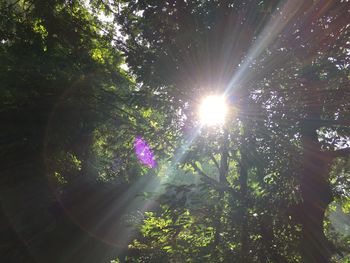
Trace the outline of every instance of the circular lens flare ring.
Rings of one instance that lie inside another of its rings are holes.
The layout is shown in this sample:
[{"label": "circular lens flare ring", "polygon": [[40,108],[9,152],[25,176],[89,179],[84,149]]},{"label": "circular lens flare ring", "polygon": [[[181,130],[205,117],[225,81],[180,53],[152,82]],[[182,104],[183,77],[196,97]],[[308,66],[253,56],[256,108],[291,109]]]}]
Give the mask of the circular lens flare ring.
[{"label": "circular lens flare ring", "polygon": [[202,101],[199,108],[199,116],[201,124],[208,126],[222,125],[225,121],[228,109],[227,106],[226,100],[224,96],[212,95],[205,97]]}]

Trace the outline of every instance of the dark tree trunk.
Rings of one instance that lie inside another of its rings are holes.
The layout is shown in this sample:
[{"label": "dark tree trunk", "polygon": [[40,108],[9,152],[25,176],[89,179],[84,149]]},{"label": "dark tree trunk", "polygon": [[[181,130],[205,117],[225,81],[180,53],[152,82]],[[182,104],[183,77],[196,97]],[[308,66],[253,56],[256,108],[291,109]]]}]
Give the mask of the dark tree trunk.
[{"label": "dark tree trunk", "polygon": [[248,235],[249,237],[248,229],[248,225],[247,210],[248,206],[247,201],[247,191],[248,187],[247,183],[248,177],[248,163],[247,159],[246,152],[244,149],[242,152],[242,157],[240,167],[240,174],[239,181],[240,185],[241,203],[242,207],[241,212],[241,236],[240,240],[241,244],[241,258],[240,262],[244,263],[245,262],[249,262],[248,255],[249,248],[248,247]]},{"label": "dark tree trunk", "polygon": [[[227,175],[228,177],[228,162],[229,164],[228,155],[228,147],[227,149],[228,142],[228,133],[226,129],[227,128],[224,128],[223,139],[222,137],[221,145],[221,149],[220,164],[218,168],[219,172],[219,181],[220,185],[223,185],[228,186]],[[219,192],[217,209],[214,224],[216,230],[215,233],[213,245],[214,251],[213,256],[214,254],[214,258],[218,258],[219,256],[219,251],[218,247],[220,244],[220,234],[222,230],[221,215],[222,217],[223,209],[223,205],[222,205],[224,197],[224,191],[223,189],[219,191]]]},{"label": "dark tree trunk", "polygon": [[240,262],[244,263],[246,262],[250,262],[249,255],[249,246],[248,215],[247,211],[248,207],[248,171],[250,167],[251,163],[249,151],[252,147],[252,136],[251,131],[252,125],[251,121],[248,117],[247,113],[251,110],[251,105],[249,101],[248,102],[249,95],[246,90],[242,90],[242,98],[240,107],[244,115],[241,116],[243,123],[245,123],[242,136],[241,153],[241,159],[239,165],[239,183],[240,187],[241,215],[241,234],[240,238],[241,248],[241,253]]},{"label": "dark tree trunk", "polygon": [[302,226],[302,231],[301,250],[303,262],[311,263],[315,262],[316,263],[329,262],[331,256],[334,251],[333,247],[324,234],[323,227],[323,223],[326,209],[333,200],[332,194],[328,178],[331,159],[329,155],[321,151],[319,145],[316,130],[318,128],[305,122],[302,126],[302,140],[304,149],[303,152],[303,168],[301,178],[301,192],[302,198],[300,222]]}]

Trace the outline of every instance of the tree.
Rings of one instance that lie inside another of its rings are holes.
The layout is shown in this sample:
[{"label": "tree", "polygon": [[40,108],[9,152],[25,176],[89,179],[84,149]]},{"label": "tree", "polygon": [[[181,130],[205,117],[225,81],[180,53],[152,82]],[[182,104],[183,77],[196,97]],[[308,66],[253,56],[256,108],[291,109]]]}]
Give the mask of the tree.
[{"label": "tree", "polygon": [[[328,262],[335,249],[323,235],[323,225],[325,210],[333,199],[329,178],[329,167],[335,157],[348,155],[348,150],[339,150],[339,142],[348,136],[348,102],[345,98],[349,94],[348,63],[348,24],[347,17],[348,4],[332,0],[327,6],[322,2],[287,2],[279,7],[275,1],[252,2],[241,1],[218,3],[203,3],[199,1],[157,1],[150,3],[139,3],[127,2],[123,7],[119,20],[127,37],[127,62],[145,90],[153,90],[169,97],[169,104],[182,105],[184,114],[190,119],[195,107],[195,98],[211,89],[217,92],[229,91],[229,97],[234,96],[240,106],[238,119],[242,122],[242,142],[238,147],[239,158],[234,158],[241,168],[238,173],[241,213],[243,223],[241,230],[242,239],[238,243],[241,247],[241,262],[256,260],[246,254],[249,246],[246,210],[253,207],[246,199],[250,169],[259,170],[259,179],[273,177],[266,171],[270,171],[279,179],[289,177],[289,182],[284,186],[290,189],[283,206],[291,207],[287,211],[281,207],[291,220],[283,227],[276,225],[266,226],[268,221],[262,224],[264,240],[268,240],[267,236],[277,238],[277,229],[295,227],[291,235],[300,239],[299,251],[303,262]],[[265,250],[269,255],[261,255],[259,260],[291,261],[291,248],[287,249],[289,257],[283,259],[283,252],[274,250],[275,244]],[[217,189],[222,186],[220,179],[214,182],[195,164],[195,169],[210,186]],[[318,142],[329,135],[330,130],[339,130],[342,135],[330,136],[332,144]],[[196,147],[190,151],[197,157],[199,151]],[[281,201],[281,187],[275,198]],[[229,154],[237,147],[230,145]],[[260,167],[260,158],[265,161]],[[227,159],[221,154],[221,161]],[[218,172],[224,169],[221,165]],[[267,134],[259,134],[263,130]],[[194,160],[186,160],[193,164]]]},{"label": "tree", "polygon": [[[119,51],[111,42],[111,36],[100,32],[101,23],[83,3],[76,1],[34,1],[0,1],[0,72],[1,80],[0,105],[2,147],[1,154],[2,163],[1,204],[2,213],[9,224],[4,225],[4,230],[12,234],[17,242],[24,244],[17,246],[19,251],[8,249],[8,240],[2,240],[1,258],[7,262],[50,261],[58,262],[64,260],[74,262],[80,261],[95,262],[105,257],[109,258],[116,256],[105,253],[112,248],[92,238],[78,227],[65,212],[57,198],[59,191],[54,194],[48,180],[69,181],[71,189],[77,185],[77,176],[83,193],[88,176],[82,178],[79,172],[85,169],[92,142],[91,138],[96,127],[110,120],[106,113],[116,115],[115,119],[126,119],[126,113],[121,111],[126,102],[121,102],[123,95],[133,84],[120,67],[123,60]],[[92,246],[95,253],[81,254],[75,252],[77,240],[86,240],[80,248],[87,251]],[[119,107],[119,111],[110,112],[111,101]],[[58,247],[65,248],[64,256]]]},{"label": "tree", "polygon": [[[342,201],[344,212],[348,206],[349,100],[349,40],[348,2],[342,1],[194,1],[48,1],[1,1],[1,60],[0,73],[2,84],[0,113],[5,125],[6,150],[3,157],[8,187],[2,187],[1,198],[5,214],[17,220],[14,227],[29,244],[31,254],[43,261],[59,260],[57,247],[63,246],[68,262],[90,262],[103,261],[116,256],[128,262],[230,262],[234,258],[241,262],[328,262],[346,252],[347,239],[333,236],[326,211],[334,200]],[[229,110],[225,125],[216,127],[200,127],[197,111],[203,96],[224,93]],[[97,238],[82,247],[83,255],[74,255],[73,242],[65,244],[71,236],[81,241],[84,232],[72,225],[77,225]],[[129,242],[128,250],[118,254],[96,239],[115,244]],[[40,227],[44,237],[31,239]],[[27,200],[31,200],[28,205],[19,205],[13,200]],[[120,66],[126,60],[129,70],[123,71]],[[138,199],[142,192],[146,200],[142,202]],[[146,156],[152,159],[151,165],[145,161]],[[55,190],[47,192],[47,184]],[[131,224],[131,232],[123,231]]]}]

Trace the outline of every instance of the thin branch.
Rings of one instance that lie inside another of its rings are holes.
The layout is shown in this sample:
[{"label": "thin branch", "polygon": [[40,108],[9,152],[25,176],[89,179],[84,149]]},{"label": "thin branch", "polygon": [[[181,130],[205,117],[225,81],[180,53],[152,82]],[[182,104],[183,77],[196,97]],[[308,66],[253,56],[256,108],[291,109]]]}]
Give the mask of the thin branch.
[{"label": "thin branch", "polygon": [[235,198],[239,198],[239,196],[234,189],[230,188],[228,185],[224,185],[219,182],[216,180],[210,177],[201,170],[195,163],[191,163],[192,167],[202,176],[201,180],[208,184],[209,184],[213,187],[218,191],[229,191],[231,195]]},{"label": "thin branch", "polygon": [[192,167],[196,170],[195,171],[201,175],[203,180],[210,184],[217,189],[222,188],[222,187],[219,182],[214,179],[210,177],[205,173],[193,162],[191,163]]},{"label": "thin branch", "polygon": [[218,170],[220,171],[220,167],[217,161],[214,156],[210,151],[209,154],[211,159],[214,163]]}]

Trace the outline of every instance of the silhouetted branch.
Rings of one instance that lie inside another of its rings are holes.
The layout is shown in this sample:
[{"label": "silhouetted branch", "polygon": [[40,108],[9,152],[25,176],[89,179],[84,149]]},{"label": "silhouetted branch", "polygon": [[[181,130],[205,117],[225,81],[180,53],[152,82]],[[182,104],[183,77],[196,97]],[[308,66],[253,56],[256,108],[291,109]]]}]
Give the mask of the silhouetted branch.
[{"label": "silhouetted branch", "polygon": [[221,188],[221,186],[219,182],[214,179],[210,177],[199,168],[195,163],[191,163],[192,167],[196,170],[195,171],[201,175],[203,180],[204,181],[208,183],[217,189]]},{"label": "silhouetted branch", "polygon": [[201,179],[201,180],[215,188],[218,191],[229,191],[231,195],[235,198],[239,198],[239,196],[235,190],[231,188],[227,185],[222,184],[216,180],[210,177],[201,170],[195,163],[191,163],[192,166],[195,170],[197,172],[202,176]]},{"label": "silhouetted branch", "polygon": [[220,171],[220,167],[217,161],[213,155],[212,153],[209,153],[211,159],[214,163],[218,170]]}]

